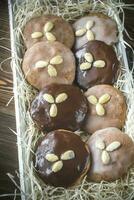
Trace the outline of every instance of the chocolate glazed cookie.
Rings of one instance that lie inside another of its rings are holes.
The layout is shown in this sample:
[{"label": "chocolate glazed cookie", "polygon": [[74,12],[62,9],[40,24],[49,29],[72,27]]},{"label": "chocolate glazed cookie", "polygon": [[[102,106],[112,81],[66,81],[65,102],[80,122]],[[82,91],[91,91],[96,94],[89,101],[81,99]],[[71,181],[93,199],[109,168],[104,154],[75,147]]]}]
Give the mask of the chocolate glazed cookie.
[{"label": "chocolate glazed cookie", "polygon": [[87,112],[88,108],[88,103],[81,90],[77,87],[69,85],[65,85],[51,84],[43,89],[35,98],[32,103],[31,106],[30,110],[31,116],[34,121],[41,130],[46,131],[57,130],[55,129],[61,128],[75,131],[76,130],[80,129],[83,125]]},{"label": "chocolate glazed cookie", "polygon": [[64,130],[57,130],[47,134],[45,137],[43,137],[37,147],[36,152],[36,160],[35,165],[37,172],[40,177],[44,182],[54,186],[68,187],[77,184],[83,177],[86,173],[90,166],[90,154],[88,149],[85,144],[78,135],[76,135],[72,132]]},{"label": "chocolate glazed cookie", "polygon": [[92,86],[105,83],[106,84],[113,84],[115,81],[117,76],[117,72],[119,68],[119,62],[115,53],[113,47],[108,45],[103,42],[95,40],[93,41],[91,41],[86,44],[76,52],[75,57],[76,55],[77,67],[76,80],[79,86],[84,89],[87,89]]}]

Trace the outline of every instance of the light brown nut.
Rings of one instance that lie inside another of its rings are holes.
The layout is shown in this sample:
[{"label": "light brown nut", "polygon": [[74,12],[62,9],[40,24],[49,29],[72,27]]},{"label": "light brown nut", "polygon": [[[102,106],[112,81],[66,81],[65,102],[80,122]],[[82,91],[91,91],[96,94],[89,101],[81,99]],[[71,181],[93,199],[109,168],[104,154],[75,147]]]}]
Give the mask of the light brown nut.
[{"label": "light brown nut", "polygon": [[50,117],[56,117],[58,112],[56,104],[52,104],[50,108]]},{"label": "light brown nut", "polygon": [[93,57],[91,53],[85,53],[84,57],[87,62],[92,63],[93,61]]},{"label": "light brown nut", "polygon": [[107,146],[106,151],[112,152],[113,151],[117,149],[121,146],[121,143],[119,141],[115,141],[113,142]]},{"label": "light brown nut", "polygon": [[93,27],[94,23],[94,21],[89,20],[86,24],[86,29],[88,30]]},{"label": "light brown nut", "polygon": [[98,149],[103,150],[105,148],[105,144],[104,141],[100,140],[97,140],[95,144],[95,145]]},{"label": "light brown nut", "polygon": [[48,155],[47,153],[45,157],[46,159],[47,160],[50,162],[54,162],[58,160],[58,156],[54,154],[50,153],[48,153]]},{"label": "light brown nut", "polygon": [[54,103],[54,99],[52,95],[46,93],[43,95],[43,99],[49,103]]},{"label": "light brown nut", "polygon": [[64,160],[69,160],[75,158],[75,154],[74,151],[70,150],[67,151],[61,155],[61,159]]},{"label": "light brown nut", "polygon": [[48,73],[50,77],[56,77],[57,75],[57,71],[56,71],[55,67],[51,66],[53,65],[48,65]]},{"label": "light brown nut", "polygon": [[86,70],[91,68],[91,63],[85,62],[81,64],[80,67],[81,70]]},{"label": "light brown nut", "polygon": [[43,33],[41,32],[33,32],[31,35],[32,38],[34,39],[39,38],[43,36]]},{"label": "light brown nut", "polygon": [[91,41],[95,39],[95,37],[92,31],[90,30],[88,30],[86,34],[88,41]]},{"label": "light brown nut", "polygon": [[91,104],[96,105],[98,101],[96,97],[93,95],[91,95],[87,98],[88,100]]},{"label": "light brown nut", "polygon": [[109,94],[105,93],[107,94],[102,95],[99,99],[99,103],[102,104],[107,103],[110,99],[111,98]]},{"label": "light brown nut", "polygon": [[40,60],[35,63],[35,68],[43,68],[48,66],[48,62],[46,61]]},{"label": "light brown nut", "polygon": [[76,37],[77,36],[83,36],[86,32],[87,31],[86,28],[82,28],[78,30],[75,32]]},{"label": "light brown nut", "polygon": [[44,32],[48,32],[52,30],[54,26],[54,24],[53,23],[49,21],[49,22],[46,23],[44,27]]},{"label": "light brown nut", "polygon": [[48,41],[55,41],[56,39],[56,38],[52,33],[48,32],[47,31],[45,35]]},{"label": "light brown nut", "polygon": [[103,106],[99,103],[97,103],[96,106],[96,111],[97,115],[102,116],[105,114],[105,110]]},{"label": "light brown nut", "polygon": [[109,164],[110,160],[110,157],[108,152],[104,150],[103,150],[101,155],[101,159],[104,165],[105,165]]},{"label": "light brown nut", "polygon": [[59,64],[60,64],[64,61],[63,60],[62,56],[58,55],[54,57],[50,60],[50,64],[56,64],[54,65]]},{"label": "light brown nut", "polygon": [[98,61],[94,61],[93,66],[97,68],[101,68],[105,67],[105,61],[101,60],[96,60]]},{"label": "light brown nut", "polygon": [[68,98],[68,95],[66,93],[63,93],[59,94],[56,98],[56,103],[60,103],[64,101]]},{"label": "light brown nut", "polygon": [[56,173],[57,172],[61,170],[63,166],[63,162],[62,161],[58,161],[52,165],[52,171]]}]

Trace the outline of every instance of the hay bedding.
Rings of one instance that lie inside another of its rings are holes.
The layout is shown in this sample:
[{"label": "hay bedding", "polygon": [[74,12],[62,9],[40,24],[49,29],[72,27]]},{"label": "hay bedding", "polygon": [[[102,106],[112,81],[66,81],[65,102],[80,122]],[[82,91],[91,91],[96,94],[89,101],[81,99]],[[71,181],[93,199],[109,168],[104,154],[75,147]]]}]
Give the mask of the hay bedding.
[{"label": "hay bedding", "polygon": [[127,99],[128,111],[126,122],[124,129],[124,131],[134,139],[134,84],[132,78],[132,73],[128,68],[127,64],[124,66],[122,54],[122,50],[120,49],[120,45],[125,46],[126,43],[123,39],[122,33],[124,29],[124,22],[120,22],[119,16],[120,12],[124,17],[123,12],[123,8],[124,6],[129,8],[130,5],[124,5],[121,1],[107,0],[108,1],[92,0],[88,1],[88,0],[79,1],[67,0],[26,0],[19,3],[14,3],[13,9],[15,25],[14,23],[14,31],[16,54],[14,51],[13,66],[15,68],[17,81],[17,88],[15,88],[15,94],[17,94],[19,107],[19,115],[21,120],[19,125],[21,130],[20,135],[17,135],[18,139],[18,144],[20,160],[20,167],[22,171],[20,171],[20,175],[22,187],[21,191],[23,199],[42,200],[103,200],[101,199],[110,200],[130,200],[134,198],[134,168],[130,170],[125,178],[110,183],[106,182],[97,183],[87,182],[86,177],[80,185],[70,189],[58,188],[53,188],[55,187],[45,185],[35,174],[32,159],[33,154],[34,156],[34,147],[36,142],[39,137],[38,130],[35,128],[30,116],[29,111],[30,103],[37,91],[28,85],[23,74],[21,70],[21,64],[23,56],[25,51],[23,43],[23,36],[22,32],[23,28],[28,20],[35,16],[45,15],[49,13],[61,16],[67,21],[72,22],[89,12],[101,12],[106,14],[114,19],[117,23],[119,31],[119,41],[115,48],[118,56],[121,62],[121,73],[115,85],[117,87],[123,92]]}]

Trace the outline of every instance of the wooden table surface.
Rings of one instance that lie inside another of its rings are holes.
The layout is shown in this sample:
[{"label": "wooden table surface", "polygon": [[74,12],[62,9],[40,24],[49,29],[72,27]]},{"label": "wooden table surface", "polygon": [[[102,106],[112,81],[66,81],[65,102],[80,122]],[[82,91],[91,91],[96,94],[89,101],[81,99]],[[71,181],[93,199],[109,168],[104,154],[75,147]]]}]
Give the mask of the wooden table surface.
[{"label": "wooden table surface", "polygon": [[[12,88],[13,87],[12,80],[12,72],[10,66],[10,40],[9,25],[8,12],[7,1],[1,0],[0,1],[0,64],[3,60],[7,59],[0,67],[0,195],[2,194],[9,193],[13,193],[15,189],[14,185],[11,181],[6,174],[9,173],[16,176],[16,175],[15,171],[18,170],[17,146],[16,141],[16,135],[9,129],[15,130],[15,119],[14,102]],[[126,27],[130,35],[134,38],[134,22],[133,18],[134,14],[134,11],[130,10],[126,12]],[[127,51],[129,57],[131,63],[132,61],[132,54]],[[128,40],[130,44],[134,46],[134,42],[129,40]],[[13,199],[13,197],[11,198],[7,197],[3,197],[3,199]],[[129,0],[129,3],[134,3],[134,1],[133,0]]]}]

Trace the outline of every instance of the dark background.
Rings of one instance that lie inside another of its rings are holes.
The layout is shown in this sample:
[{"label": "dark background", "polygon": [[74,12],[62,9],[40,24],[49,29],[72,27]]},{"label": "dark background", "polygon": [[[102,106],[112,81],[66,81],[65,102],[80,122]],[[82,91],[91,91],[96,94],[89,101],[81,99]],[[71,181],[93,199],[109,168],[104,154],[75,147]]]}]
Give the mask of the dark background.
[{"label": "dark background", "polygon": [[[15,189],[15,187],[11,180],[10,180],[6,174],[9,172],[10,173],[16,176],[16,175],[15,171],[18,170],[17,146],[16,141],[16,134],[12,133],[9,127],[14,130],[15,130],[15,119],[14,102],[12,98],[12,100],[8,106],[6,106],[6,105],[13,96],[12,87],[12,74],[10,66],[10,60],[5,62],[2,66],[3,70],[2,71],[0,68],[0,194],[9,193],[13,193]],[[1,0],[0,1],[0,38],[7,38],[7,40],[0,40],[0,62],[1,62],[5,59],[10,57],[10,40],[9,25],[8,12],[7,1]],[[130,36],[134,38],[134,11],[130,10],[125,10],[126,17],[125,22],[127,31],[129,32]],[[129,59],[129,63],[131,67],[132,64],[132,56],[133,56],[129,50],[127,50],[127,52]],[[130,40],[126,38],[129,43],[134,47],[134,41]],[[131,0],[127,1],[123,1],[129,3],[134,3],[134,0]],[[4,198],[0,198],[1,199],[13,199],[13,197],[9,198],[10,197],[2,197]],[[2,45],[3,46],[9,48],[9,50],[7,49],[3,49]],[[3,72],[4,69],[7,72]],[[20,199],[20,197],[17,198]]]}]

